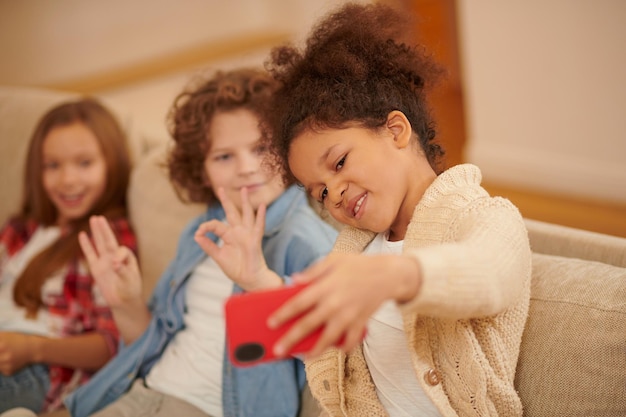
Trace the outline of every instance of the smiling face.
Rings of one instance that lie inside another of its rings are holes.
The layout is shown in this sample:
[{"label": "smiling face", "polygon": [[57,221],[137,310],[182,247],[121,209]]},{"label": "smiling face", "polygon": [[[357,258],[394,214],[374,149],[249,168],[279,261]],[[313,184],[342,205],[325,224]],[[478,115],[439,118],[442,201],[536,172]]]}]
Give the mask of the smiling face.
[{"label": "smiling face", "polygon": [[261,143],[261,134],[258,124],[258,118],[250,111],[243,109],[227,112],[217,113],[212,120],[209,137],[211,141],[210,148],[205,159],[204,166],[209,185],[215,190],[222,186],[226,193],[236,206],[241,210],[241,189],[246,187],[251,204],[255,210],[263,203],[268,205],[276,199],[285,189],[281,177],[264,169],[262,162],[266,154],[266,150]]},{"label": "smiling face", "polygon": [[379,233],[389,231],[391,240],[403,239],[414,210],[425,190],[436,176],[422,152],[415,148],[410,125],[401,112],[391,112],[386,126],[376,131],[360,127],[350,127],[345,129],[307,130],[295,138],[290,147],[288,163],[291,171],[298,180],[316,200],[321,202],[334,219],[344,224]]},{"label": "smiling face", "polygon": [[77,219],[87,214],[101,197],[105,190],[107,169],[105,160],[98,141],[93,132],[82,123],[74,123],[60,126],[51,129],[44,139],[42,147],[43,165],[43,186],[48,196],[58,211],[57,224],[64,225],[67,221]]}]

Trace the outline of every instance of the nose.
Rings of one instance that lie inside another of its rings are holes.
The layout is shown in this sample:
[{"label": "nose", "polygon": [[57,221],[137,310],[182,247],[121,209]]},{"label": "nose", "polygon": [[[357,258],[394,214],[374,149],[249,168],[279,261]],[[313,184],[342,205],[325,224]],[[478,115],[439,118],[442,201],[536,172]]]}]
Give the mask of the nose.
[{"label": "nose", "polygon": [[347,188],[342,184],[336,181],[335,183],[327,185],[328,192],[327,199],[332,205],[338,207],[342,204],[343,200],[343,196]]},{"label": "nose", "polygon": [[78,177],[78,175],[77,170],[70,166],[64,166],[61,170],[61,183],[64,185],[70,185],[74,183]]},{"label": "nose", "polygon": [[240,175],[249,175],[255,173],[259,168],[261,161],[260,156],[250,152],[251,153],[243,153],[239,158],[239,162],[238,167]]}]

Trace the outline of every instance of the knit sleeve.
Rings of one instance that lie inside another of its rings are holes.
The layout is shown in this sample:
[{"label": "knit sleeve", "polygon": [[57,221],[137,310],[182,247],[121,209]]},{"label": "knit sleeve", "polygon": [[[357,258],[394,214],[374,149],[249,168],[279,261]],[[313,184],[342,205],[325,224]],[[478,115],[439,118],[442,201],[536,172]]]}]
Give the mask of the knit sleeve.
[{"label": "knit sleeve", "polygon": [[527,233],[523,220],[516,207],[507,200],[499,197],[486,197],[477,199],[463,208],[447,227],[448,229],[442,243],[408,250],[407,255],[416,257],[421,267],[422,283],[420,293],[412,300],[402,305],[401,309],[441,318],[461,319],[490,316],[502,312],[517,302],[529,284],[531,269],[531,256]]}]

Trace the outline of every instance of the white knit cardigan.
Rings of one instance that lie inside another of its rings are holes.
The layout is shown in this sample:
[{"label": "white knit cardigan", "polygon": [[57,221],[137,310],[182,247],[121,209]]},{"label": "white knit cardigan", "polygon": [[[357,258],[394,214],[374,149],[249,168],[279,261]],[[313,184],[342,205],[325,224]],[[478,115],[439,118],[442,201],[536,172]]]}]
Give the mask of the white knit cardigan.
[{"label": "white knit cardigan", "polygon": [[[423,389],[444,416],[522,416],[522,406],[513,384],[521,338],[529,307],[531,267],[531,253],[526,229],[519,211],[506,199],[491,196],[480,186],[481,174],[477,166],[462,164],[441,173],[427,190],[415,210],[404,240],[403,256],[413,256],[419,260],[423,280],[420,293],[412,300],[400,306],[414,370]],[[347,354],[333,348],[315,359],[306,361],[307,377],[312,393],[329,416],[385,416],[386,412],[379,401],[360,346]],[[338,252],[361,252],[374,237],[374,233],[347,227],[340,233],[334,248]]]}]

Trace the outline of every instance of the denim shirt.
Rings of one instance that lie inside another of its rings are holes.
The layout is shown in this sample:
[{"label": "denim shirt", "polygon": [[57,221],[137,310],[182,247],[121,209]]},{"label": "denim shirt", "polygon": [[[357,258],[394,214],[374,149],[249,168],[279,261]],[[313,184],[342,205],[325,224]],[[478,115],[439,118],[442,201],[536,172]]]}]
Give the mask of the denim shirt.
[{"label": "denim shirt", "polygon": [[[73,417],[86,417],[115,401],[128,390],[135,379],[145,377],[162,354],[167,344],[184,325],[185,301],[185,292],[188,280],[194,269],[208,256],[193,240],[194,233],[200,224],[211,219],[225,219],[225,213],[220,205],[208,207],[207,212],[195,219],[185,228],[180,237],[176,256],[158,281],[149,303],[152,318],[148,328],[134,343],[120,348],[119,352],[87,383],[65,399],[65,404]],[[262,246],[267,265],[288,283],[290,275],[303,269],[329,252],[338,233],[314,212],[308,204],[305,193],[296,186],[291,186],[268,207]],[[245,368],[234,367],[230,362],[225,348],[222,382],[223,413],[225,417],[265,416],[269,417],[296,416],[300,406],[300,392],[305,382],[304,369],[300,360],[293,358]],[[241,288],[233,284],[233,292],[243,292]]]}]

